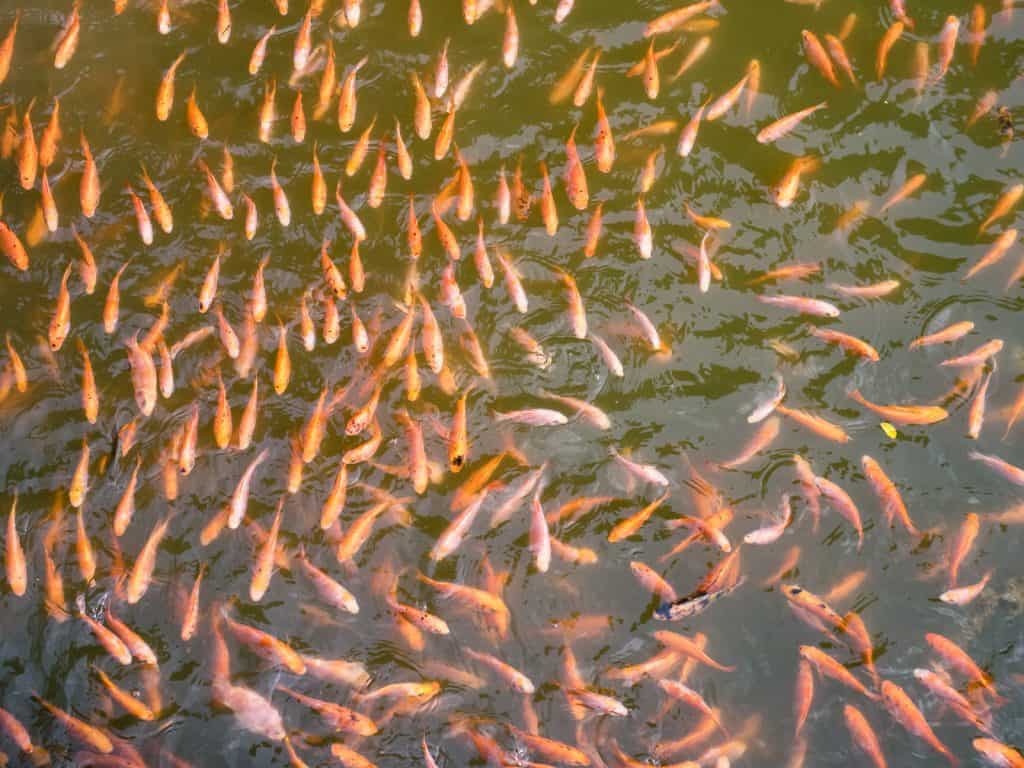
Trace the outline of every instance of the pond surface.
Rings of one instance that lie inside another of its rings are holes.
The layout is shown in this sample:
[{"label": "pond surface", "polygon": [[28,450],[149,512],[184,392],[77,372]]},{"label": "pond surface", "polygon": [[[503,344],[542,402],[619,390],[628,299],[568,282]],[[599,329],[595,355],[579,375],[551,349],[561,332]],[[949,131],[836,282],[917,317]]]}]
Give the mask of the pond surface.
[{"label": "pond surface", "polygon": [[[422,0],[422,29],[412,37],[407,0],[325,0],[311,10],[259,0],[231,3],[169,1],[166,34],[155,2],[89,0],[75,17],[67,1],[0,7],[0,36],[17,24],[10,70],[3,82],[2,213],[0,456],[6,576],[0,589],[0,707],[0,748],[12,765],[431,765],[484,765],[870,766],[871,732],[891,766],[978,765],[1020,765],[1024,731],[1021,511],[1024,370],[1020,183],[1024,152],[1012,132],[1024,98],[1024,7],[1012,1],[908,0],[904,22],[894,1],[723,0],[665,20],[673,2],[518,2],[508,8]],[[777,119],[821,103],[821,108],[759,134]],[[91,183],[80,136],[86,137],[99,177]],[[37,169],[23,123],[28,116],[42,166]],[[857,82],[829,58],[844,51]],[[418,110],[413,72],[431,104]],[[293,120],[300,93],[305,135]],[[58,99],[60,136],[48,128]],[[22,752],[17,722],[35,748]],[[420,247],[409,237],[411,204]],[[251,60],[268,31],[263,62]]]}]

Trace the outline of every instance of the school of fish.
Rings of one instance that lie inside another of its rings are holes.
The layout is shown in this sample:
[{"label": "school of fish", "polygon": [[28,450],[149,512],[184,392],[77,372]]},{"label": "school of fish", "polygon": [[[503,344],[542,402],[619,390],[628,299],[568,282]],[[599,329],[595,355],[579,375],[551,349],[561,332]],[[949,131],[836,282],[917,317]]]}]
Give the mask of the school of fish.
[{"label": "school of fish", "polygon": [[[4,477],[3,634],[26,622],[61,646],[61,683],[74,665],[82,685],[36,690],[18,677],[39,659],[12,658],[0,637],[0,760],[3,764],[131,767],[242,764],[377,766],[815,766],[814,730],[843,734],[846,766],[961,764],[1022,768],[1024,655],[972,646],[971,615],[1012,579],[985,559],[989,536],[1017,537],[1024,507],[959,504],[955,518],[911,492],[889,448],[898,443],[928,464],[928,433],[956,421],[954,451],[1004,493],[1024,485],[1020,339],[994,337],[966,303],[881,349],[843,323],[904,289],[907,273],[892,253],[889,276],[847,283],[835,275],[835,253],[871,218],[884,228],[939,181],[927,168],[905,167],[880,198],[855,200],[839,213],[820,261],[768,260],[756,275],[729,267],[730,242],[758,223],[677,198],[672,221],[650,215],[646,200],[672,179],[713,172],[700,144],[714,122],[747,137],[750,157],[774,157],[779,172],[763,184],[764,201],[782,211],[817,205],[811,186],[831,172],[829,154],[799,150],[805,126],[840,120],[842,100],[877,83],[893,83],[889,99],[920,100],[989,57],[1003,59],[1008,78],[956,119],[964,132],[999,136],[987,152],[1008,183],[961,214],[976,243],[947,278],[950,288],[1019,295],[1024,269],[1021,166],[1013,167],[1013,88],[1022,89],[1024,7],[1014,0],[951,1],[958,15],[937,12],[926,0],[666,0],[629,6],[629,38],[608,51],[572,31],[593,0],[308,0],[62,2],[61,14],[10,4],[0,10],[3,302],[34,289],[47,303],[29,308],[36,337],[4,328],[0,421],[36,420],[43,392],[63,391],[69,451],[59,477],[37,477],[24,467]],[[776,366],[762,369],[737,422],[656,452],[644,443],[659,424],[625,423],[596,403],[633,397],[637,373],[687,359],[687,336],[641,288],[666,276],[679,295],[734,294],[754,317],[793,317],[795,334],[771,341]],[[539,27],[565,34],[579,53],[541,85],[565,147],[526,145],[486,172],[473,165],[490,152],[461,121],[465,106],[497,102]],[[601,610],[527,616],[514,597],[524,588],[550,606],[579,589],[567,576],[602,562],[634,587],[638,613],[627,646],[598,654],[618,619]],[[76,87],[123,17],[141,18],[137,56],[160,65],[137,112],[114,82],[106,105],[77,103]],[[872,548],[889,559],[918,559],[939,617],[908,647],[889,648],[871,617],[874,600],[899,604],[902,589],[863,554]],[[790,51],[791,72],[731,59],[715,38],[755,4],[805,7],[800,34],[762,44]],[[743,712],[722,704],[739,677],[755,680],[764,670],[722,650],[729,635],[750,634],[777,645],[776,624],[800,633],[784,681],[768,680],[771,709]],[[826,404],[790,376],[806,350],[844,360],[846,402]],[[118,131],[174,135],[192,157],[132,156]],[[235,747],[230,759],[172,735],[196,711]],[[932,381],[899,378],[900,391],[876,385],[871,370],[900,369],[912,358],[931,360]],[[398,73],[388,48],[353,44],[373,28],[397,50],[418,49],[423,66]],[[601,184],[615,170],[637,177],[633,206],[618,209]],[[603,258],[623,262],[640,287],[593,288]],[[211,107],[217,77],[247,83],[230,116]],[[824,580],[800,569],[807,548],[830,545],[833,571]],[[375,664],[371,654],[337,653],[339,636],[347,649],[385,640],[401,663]],[[214,245],[205,253],[178,246],[171,261],[153,255],[194,229]],[[617,109],[607,84],[631,88],[649,110]],[[398,82],[408,109],[386,114],[374,102]],[[837,466],[827,452],[856,440],[860,466]],[[458,53],[470,34],[491,41],[481,61]],[[214,71],[208,53],[221,47],[236,54],[234,71]],[[559,387],[560,369],[584,363],[584,384]],[[733,71],[731,87],[700,87],[711,68]],[[105,114],[105,132],[79,125],[82,110]],[[590,478],[591,495],[565,492],[572,474]],[[598,446],[597,460],[575,461],[583,445]],[[172,655],[189,659],[187,671],[166,669]],[[727,613],[745,599],[757,612]]]}]

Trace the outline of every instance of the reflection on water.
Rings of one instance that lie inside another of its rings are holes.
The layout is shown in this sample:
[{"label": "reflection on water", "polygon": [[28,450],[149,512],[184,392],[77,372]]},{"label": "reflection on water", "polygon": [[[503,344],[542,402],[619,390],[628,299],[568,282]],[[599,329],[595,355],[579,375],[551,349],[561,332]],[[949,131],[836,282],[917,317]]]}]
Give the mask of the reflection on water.
[{"label": "reflection on water", "polygon": [[3,370],[0,374],[0,472],[8,507],[0,648],[0,746],[10,764],[147,765],[285,764],[402,765],[848,765],[1021,764],[1020,580],[1012,552],[1021,521],[1020,410],[1021,153],[1013,129],[1023,94],[1024,10],[1013,3],[755,0],[669,4],[360,2],[202,4],[166,2],[7,7],[0,12],[2,105]]}]

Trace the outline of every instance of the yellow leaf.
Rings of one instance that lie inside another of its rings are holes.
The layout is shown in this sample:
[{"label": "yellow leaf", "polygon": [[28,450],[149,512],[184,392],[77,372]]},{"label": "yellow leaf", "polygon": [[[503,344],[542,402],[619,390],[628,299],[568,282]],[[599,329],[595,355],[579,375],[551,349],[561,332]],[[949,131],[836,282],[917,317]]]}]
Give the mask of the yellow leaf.
[{"label": "yellow leaf", "polygon": [[894,426],[888,422],[881,422],[880,426],[884,433],[891,439],[896,439],[898,433]]}]

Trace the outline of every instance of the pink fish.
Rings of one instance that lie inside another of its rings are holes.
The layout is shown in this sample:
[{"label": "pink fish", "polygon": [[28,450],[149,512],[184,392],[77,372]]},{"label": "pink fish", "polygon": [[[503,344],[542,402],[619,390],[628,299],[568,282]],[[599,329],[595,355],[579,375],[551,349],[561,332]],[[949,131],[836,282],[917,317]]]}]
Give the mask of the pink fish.
[{"label": "pink fish", "polygon": [[792,310],[805,314],[823,317],[834,318],[839,316],[840,310],[830,303],[820,300],[787,295],[778,295],[776,296],[757,296],[758,300],[765,304]]},{"label": "pink fish", "polygon": [[621,455],[615,448],[611,448],[610,453],[615,462],[625,469],[628,472],[644,482],[665,486],[669,486],[669,481],[662,472],[652,465],[639,463],[633,461]]}]

